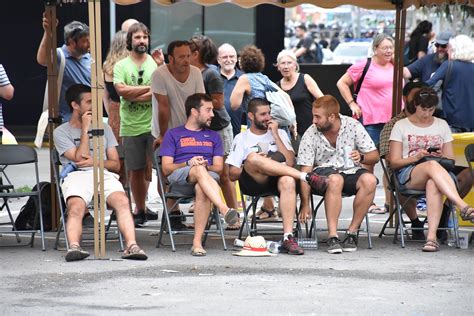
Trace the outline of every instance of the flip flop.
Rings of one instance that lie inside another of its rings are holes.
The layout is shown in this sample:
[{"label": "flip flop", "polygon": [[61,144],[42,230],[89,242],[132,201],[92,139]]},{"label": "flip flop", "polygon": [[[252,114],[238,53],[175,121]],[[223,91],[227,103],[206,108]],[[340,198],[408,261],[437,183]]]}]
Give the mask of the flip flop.
[{"label": "flip flop", "polygon": [[229,231],[233,231],[240,230],[241,226],[241,223],[239,222],[233,225],[228,225],[225,230]]},{"label": "flip flop", "polygon": [[276,209],[274,207],[272,210],[268,210],[262,207],[261,207],[259,211],[256,212],[255,217],[258,220],[263,220],[261,221],[268,220],[273,220],[278,219],[278,214]]},{"label": "flip flop", "polygon": [[375,204],[372,204],[369,208],[368,213],[375,214],[385,214],[387,212],[385,208],[386,207],[380,207]]},{"label": "flip flop", "polygon": [[469,206],[465,206],[460,212],[460,215],[463,220],[466,221],[470,221],[474,220],[474,208]]},{"label": "flip flop", "polygon": [[438,242],[435,240],[427,240],[427,241],[423,247],[422,250],[424,252],[435,252],[439,251],[440,246]]},{"label": "flip flop", "polygon": [[199,257],[206,256],[207,252],[201,247],[194,247],[194,246],[191,248],[191,252],[192,256],[197,256]]}]

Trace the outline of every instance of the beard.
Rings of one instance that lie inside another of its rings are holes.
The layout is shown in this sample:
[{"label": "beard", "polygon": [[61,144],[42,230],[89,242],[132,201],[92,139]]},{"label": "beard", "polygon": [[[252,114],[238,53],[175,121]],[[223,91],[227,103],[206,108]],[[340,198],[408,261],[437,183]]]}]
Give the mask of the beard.
[{"label": "beard", "polygon": [[446,60],[448,59],[448,54],[446,53],[442,53],[436,52],[438,53],[435,53],[434,59],[435,63],[439,64],[440,65]]},{"label": "beard", "polygon": [[140,44],[140,45],[133,46],[133,51],[138,54],[143,54],[147,52],[148,50],[148,46],[144,44]]},{"label": "beard", "polygon": [[264,131],[268,130],[268,122],[264,121],[254,121],[254,123],[255,127],[259,130],[263,130]]},{"label": "beard", "polygon": [[323,133],[328,131],[334,126],[330,123],[327,123],[326,125],[319,127],[321,126],[316,126],[316,127],[318,131]]}]

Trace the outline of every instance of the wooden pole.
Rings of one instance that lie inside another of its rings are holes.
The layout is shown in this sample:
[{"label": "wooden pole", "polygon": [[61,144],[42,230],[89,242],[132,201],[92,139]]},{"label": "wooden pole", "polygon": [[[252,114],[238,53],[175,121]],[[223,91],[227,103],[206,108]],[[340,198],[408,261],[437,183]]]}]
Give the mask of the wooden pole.
[{"label": "wooden pole", "polygon": [[[48,121],[49,145],[50,153],[54,148],[53,131],[60,123],[54,118],[58,118],[59,114],[58,93],[59,95],[58,82],[58,67],[56,47],[57,40],[56,21],[56,4],[47,4],[45,7],[45,14],[49,21],[51,22],[47,31],[46,46],[46,51],[51,58],[47,58],[48,100],[48,105],[49,117]],[[56,190],[51,190],[51,212],[52,229],[57,230],[60,218],[58,210],[58,202]],[[58,169],[58,167],[50,161],[50,181],[53,188],[55,186],[54,169]]]},{"label": "wooden pole", "polygon": [[103,115],[102,108],[103,86],[104,88],[102,69],[101,42],[100,0],[88,0],[90,37],[90,46],[92,59],[91,64],[92,111],[92,131],[93,153],[94,196],[94,250],[96,258],[104,258],[106,250],[105,247],[105,201],[103,183],[104,185],[104,149],[103,138],[104,128],[102,119]]}]

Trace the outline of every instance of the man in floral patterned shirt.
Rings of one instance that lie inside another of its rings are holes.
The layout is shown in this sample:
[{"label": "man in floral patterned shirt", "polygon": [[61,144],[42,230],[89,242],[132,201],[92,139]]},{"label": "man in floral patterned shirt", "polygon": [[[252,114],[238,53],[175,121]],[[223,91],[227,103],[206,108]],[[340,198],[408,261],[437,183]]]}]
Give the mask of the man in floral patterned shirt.
[{"label": "man in floral patterned shirt", "polygon": [[[328,253],[341,253],[345,251],[355,251],[357,247],[357,231],[369,208],[373,201],[377,182],[376,177],[366,169],[362,168],[360,164],[375,164],[379,159],[379,155],[373,142],[362,125],[357,120],[339,114],[340,110],[339,104],[333,96],[327,95],[317,99],[313,104],[313,124],[304,134],[299,148],[298,161],[302,172],[310,172],[314,169],[315,174],[329,177],[327,189],[323,191],[312,191],[307,183],[301,182],[301,200],[300,219],[303,223],[311,217],[309,205],[310,193],[325,196],[325,205],[328,227]],[[354,213],[353,218],[344,239],[341,243],[337,234],[337,225],[342,205],[342,194],[347,195],[355,195],[353,206]],[[354,167],[347,167],[344,157],[344,147],[350,147],[350,156],[345,160],[352,160]]]}]

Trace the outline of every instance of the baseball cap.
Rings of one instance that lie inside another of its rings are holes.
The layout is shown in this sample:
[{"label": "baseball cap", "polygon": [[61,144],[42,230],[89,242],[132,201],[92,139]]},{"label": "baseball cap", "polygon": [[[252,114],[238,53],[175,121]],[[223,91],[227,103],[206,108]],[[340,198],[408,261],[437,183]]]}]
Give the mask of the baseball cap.
[{"label": "baseball cap", "polygon": [[449,40],[453,35],[450,31],[443,31],[438,34],[438,35],[435,42],[439,44],[444,45],[448,44]]}]

